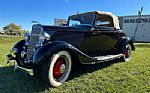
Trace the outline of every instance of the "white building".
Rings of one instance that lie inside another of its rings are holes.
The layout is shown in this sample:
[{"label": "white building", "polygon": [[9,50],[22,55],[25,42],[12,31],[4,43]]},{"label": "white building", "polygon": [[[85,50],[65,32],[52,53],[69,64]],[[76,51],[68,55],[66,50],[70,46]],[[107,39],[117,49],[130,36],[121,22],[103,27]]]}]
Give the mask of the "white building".
[{"label": "white building", "polygon": [[6,31],[8,30],[0,30],[0,35],[2,35],[6,34]]},{"label": "white building", "polygon": [[[150,42],[150,15],[143,15],[142,14],[141,19],[138,20],[138,19],[140,17],[136,16],[123,16],[119,17],[120,22],[120,26],[123,31],[125,32],[128,37],[134,38],[136,42]],[[139,20],[139,24],[138,26],[136,34],[135,32],[136,29],[137,23]],[[135,39],[134,36],[134,32],[135,34]]]},{"label": "white building", "polygon": [[67,24],[67,19],[54,18],[54,25],[57,26],[62,26],[66,24]]}]

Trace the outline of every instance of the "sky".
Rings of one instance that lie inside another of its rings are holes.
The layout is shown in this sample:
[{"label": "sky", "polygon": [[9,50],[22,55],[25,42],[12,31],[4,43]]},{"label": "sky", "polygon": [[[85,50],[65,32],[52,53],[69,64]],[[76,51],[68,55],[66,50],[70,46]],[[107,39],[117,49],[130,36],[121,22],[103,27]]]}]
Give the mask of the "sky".
[{"label": "sky", "polygon": [[32,23],[30,23],[34,20],[35,20],[42,24],[49,25],[53,25],[54,23],[54,18],[63,18],[67,19],[68,16],[74,14],[78,13],[77,12],[81,13],[91,11],[95,11],[99,10],[100,11],[104,11],[111,12],[118,16],[135,15],[137,15],[138,11],[142,6],[144,7],[143,11],[143,15],[150,14],[150,1],[148,0],[0,0],[0,29],[1,29],[5,26],[11,23],[14,23],[21,26],[22,28],[27,30],[31,30]]}]

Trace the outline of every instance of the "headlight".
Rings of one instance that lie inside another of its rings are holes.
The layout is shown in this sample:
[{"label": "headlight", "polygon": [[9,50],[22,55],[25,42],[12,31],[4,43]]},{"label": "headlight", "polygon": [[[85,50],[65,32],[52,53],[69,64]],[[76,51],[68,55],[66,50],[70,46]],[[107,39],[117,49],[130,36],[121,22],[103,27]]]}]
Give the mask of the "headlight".
[{"label": "headlight", "polygon": [[45,38],[46,40],[50,40],[51,38],[49,34],[45,32],[44,35],[45,33]]},{"label": "headlight", "polygon": [[44,36],[40,36],[39,38],[39,42],[40,44],[44,43],[45,37]]},{"label": "headlight", "polygon": [[47,33],[43,31],[41,31],[39,37],[39,41],[40,42],[36,43],[36,47],[38,47],[42,45],[42,42],[43,44],[45,40],[50,40],[50,35]]},{"label": "headlight", "polygon": [[50,35],[47,33],[43,31],[41,31],[39,38],[39,42],[41,45],[44,41],[45,40],[50,40]]}]

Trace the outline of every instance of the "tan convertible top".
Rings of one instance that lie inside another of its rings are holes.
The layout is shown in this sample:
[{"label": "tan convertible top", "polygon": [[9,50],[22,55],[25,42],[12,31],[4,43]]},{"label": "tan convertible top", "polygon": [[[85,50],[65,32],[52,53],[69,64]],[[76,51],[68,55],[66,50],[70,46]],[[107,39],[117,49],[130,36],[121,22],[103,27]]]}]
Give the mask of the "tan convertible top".
[{"label": "tan convertible top", "polygon": [[[110,16],[113,20],[114,26],[116,29],[120,29],[118,17],[110,12],[96,11],[92,11],[92,12],[78,13],[77,15],[83,14],[87,14],[90,13],[103,15]],[[73,15],[71,16],[76,16],[74,15]]]},{"label": "tan convertible top", "polygon": [[98,14],[105,15],[109,16],[113,18],[114,26],[116,29],[120,29],[119,22],[119,21],[118,17],[110,12],[97,11],[94,11],[98,13]]}]

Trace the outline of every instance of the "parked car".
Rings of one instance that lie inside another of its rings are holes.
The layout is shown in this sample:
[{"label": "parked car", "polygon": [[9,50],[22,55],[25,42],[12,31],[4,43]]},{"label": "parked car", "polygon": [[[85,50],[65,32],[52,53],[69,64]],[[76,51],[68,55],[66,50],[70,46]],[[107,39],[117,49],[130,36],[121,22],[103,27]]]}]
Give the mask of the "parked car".
[{"label": "parked car", "polygon": [[82,64],[92,64],[109,61],[119,58],[123,61],[129,61],[131,57],[131,50],[135,50],[135,48],[131,39],[129,38],[120,30],[118,18],[114,15],[111,13],[107,12],[93,11],[94,12],[89,12],[78,14],[72,15],[68,17],[68,21],[66,26],[52,26],[37,24],[33,25],[31,33],[25,34],[24,39],[16,43],[12,49],[11,53],[7,55],[8,59],[8,63],[11,60],[16,60],[17,65],[20,67],[28,69],[33,69],[34,75],[40,75],[43,81],[49,85],[55,86],[59,86],[63,84],[68,78],[70,74],[72,68],[75,63],[76,65],[79,61]]}]

